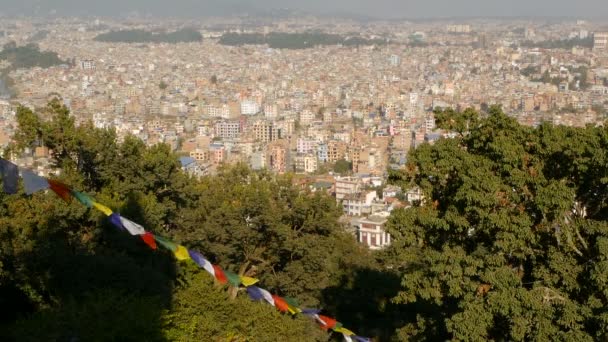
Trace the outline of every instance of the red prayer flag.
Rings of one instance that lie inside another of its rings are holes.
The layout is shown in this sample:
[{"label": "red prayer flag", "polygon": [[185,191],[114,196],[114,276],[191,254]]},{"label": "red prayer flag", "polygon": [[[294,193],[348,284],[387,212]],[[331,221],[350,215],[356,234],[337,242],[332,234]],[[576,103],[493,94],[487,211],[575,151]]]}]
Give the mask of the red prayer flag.
[{"label": "red prayer flag", "polygon": [[149,232],[144,233],[146,234],[140,235],[141,238],[151,249],[156,250],[157,248],[156,242],[153,234]]},{"label": "red prayer flag", "polygon": [[222,269],[217,265],[213,265],[213,267],[216,279],[222,284],[226,284],[227,282],[227,278]]},{"label": "red prayer flag", "polygon": [[321,323],[321,327],[324,331],[325,330],[331,329],[336,326],[337,321],[335,319],[322,315],[318,315],[319,319],[326,323],[324,324]]},{"label": "red prayer flag", "polygon": [[60,197],[64,200],[64,201],[69,202],[71,198],[71,190],[64,184],[60,182],[53,180],[48,179],[48,182],[51,190],[52,190]]},{"label": "red prayer flag", "polygon": [[282,298],[278,296],[274,295],[272,295],[272,297],[274,301],[275,307],[281,312],[287,312],[289,309],[289,307],[286,301]]}]

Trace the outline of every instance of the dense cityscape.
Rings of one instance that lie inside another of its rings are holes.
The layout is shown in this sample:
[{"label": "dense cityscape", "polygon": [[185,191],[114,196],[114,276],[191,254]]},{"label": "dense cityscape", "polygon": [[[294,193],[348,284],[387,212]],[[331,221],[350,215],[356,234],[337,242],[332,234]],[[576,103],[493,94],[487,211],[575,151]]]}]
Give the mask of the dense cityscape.
[{"label": "dense cityscape", "polygon": [[[117,150],[136,145],[144,154],[162,150],[178,158],[180,170],[191,182],[192,191],[208,191],[221,183],[228,194],[240,193],[242,197],[227,199],[218,194],[209,197],[236,207],[249,196],[229,181],[241,168],[278,178],[267,185],[278,193],[284,178],[299,193],[328,196],[337,207],[336,226],[363,249],[350,256],[380,260],[378,268],[392,270],[400,259],[391,254],[407,242],[422,248],[425,242],[413,226],[440,227],[439,218],[411,218],[408,213],[428,208],[447,211],[440,218],[470,237],[482,229],[459,222],[439,196],[463,196],[436,180],[435,170],[447,167],[438,161],[456,154],[448,141],[460,141],[471,154],[478,153],[473,123],[493,127],[492,140],[505,126],[526,136],[526,153],[535,154],[530,136],[551,126],[600,134],[608,118],[608,23],[589,19],[476,18],[419,20],[370,20],[308,15],[287,15],[278,18],[251,16],[211,17],[199,20],[157,19],[135,16],[127,18],[0,17],[0,155],[21,168],[32,170],[37,176],[76,180],[64,160],[85,147],[61,154],[54,133],[64,130],[52,117],[65,107],[76,127],[115,134],[106,142]],[[404,340],[417,336],[463,339],[511,334],[507,340],[554,339],[556,335],[527,332],[518,335],[509,329],[475,335],[450,326],[430,332],[418,317],[379,326],[364,326],[365,333],[379,340]],[[170,232],[172,238],[209,247],[191,232],[173,230],[172,219],[194,225],[198,212],[170,213],[191,200],[164,199],[162,191],[141,192],[155,205],[168,205],[158,221],[143,221]],[[418,286],[431,288],[418,308],[431,305],[439,288],[413,276],[406,279],[385,315],[398,315],[405,310],[394,303],[415,304],[412,295]],[[104,189],[106,173],[94,169],[77,182],[117,206],[129,207],[127,199],[116,195],[120,188],[109,180],[113,192]],[[603,143],[564,132],[574,147],[580,138],[585,162],[603,164],[603,159],[588,154],[603,153]],[[23,144],[27,131],[23,118],[30,112],[56,130],[37,129],[39,136]],[[505,207],[521,184],[514,181],[491,193]],[[595,338],[607,337],[603,323],[576,322],[556,330],[572,332],[576,324],[598,332]],[[497,151],[491,174],[515,178],[513,170],[502,169],[507,158]],[[482,276],[481,285],[470,285],[478,299],[500,286]],[[524,274],[525,262],[514,261],[521,248],[511,246],[507,266]],[[458,170],[483,169],[487,164],[454,162],[445,179]],[[513,163],[536,178],[535,156]],[[295,289],[287,293],[305,297],[310,304],[326,303],[315,293]],[[546,286],[541,301],[563,300],[568,295]],[[236,274],[258,276],[267,264],[255,270],[253,258]],[[275,287],[289,287],[289,280],[278,276],[261,279]],[[540,209],[529,215],[533,221],[545,222],[551,214]],[[224,330],[210,333],[226,341],[257,340],[224,336]],[[593,196],[605,196],[605,177],[598,182]],[[541,195],[528,182],[517,193]],[[163,337],[168,340],[192,340],[175,332]],[[605,223],[605,204],[598,204],[599,222]],[[537,144],[550,150],[549,140],[560,141],[557,134]],[[459,114],[468,115],[465,127],[457,127]],[[581,334],[559,335],[562,340],[578,340]],[[492,221],[495,211],[477,216]],[[207,234],[210,241],[230,233]],[[486,181],[472,176],[460,183]],[[567,236],[569,246],[577,243],[577,236]],[[73,170],[88,170],[78,160]],[[149,183],[171,188],[178,183]],[[550,172],[566,172],[573,163]],[[256,177],[250,175],[240,180],[246,184]],[[236,253],[219,247],[214,253]],[[513,158],[525,152],[514,147]],[[429,152],[436,143],[442,153]],[[349,341],[349,333],[334,328]],[[524,204],[511,209],[524,213]],[[309,340],[328,340],[313,334]],[[560,158],[539,152],[543,158]],[[493,121],[498,116],[510,124]],[[274,336],[258,340],[283,340]],[[100,149],[96,158],[106,158]],[[350,324],[362,322],[352,317]]]}]

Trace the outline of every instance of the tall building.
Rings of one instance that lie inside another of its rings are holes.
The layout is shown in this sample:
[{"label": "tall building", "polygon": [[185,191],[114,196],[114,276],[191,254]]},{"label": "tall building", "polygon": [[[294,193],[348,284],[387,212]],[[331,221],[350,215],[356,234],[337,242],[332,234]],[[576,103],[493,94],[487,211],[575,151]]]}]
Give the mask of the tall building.
[{"label": "tall building", "polygon": [[230,139],[237,138],[240,134],[241,130],[240,127],[241,127],[239,122],[217,122],[215,125],[215,132],[216,136],[220,137],[223,139]]},{"label": "tall building", "polygon": [[608,47],[608,32],[598,32],[594,34],[594,44],[593,49],[596,50],[606,50]]},{"label": "tall building", "polygon": [[396,55],[391,55],[389,60],[392,67],[393,66],[399,66],[401,64],[401,60],[400,56]]},{"label": "tall building", "polygon": [[266,121],[257,121],[252,127],[253,134],[255,139],[260,142],[264,143],[268,143],[276,139],[275,135],[274,137],[273,123]]}]

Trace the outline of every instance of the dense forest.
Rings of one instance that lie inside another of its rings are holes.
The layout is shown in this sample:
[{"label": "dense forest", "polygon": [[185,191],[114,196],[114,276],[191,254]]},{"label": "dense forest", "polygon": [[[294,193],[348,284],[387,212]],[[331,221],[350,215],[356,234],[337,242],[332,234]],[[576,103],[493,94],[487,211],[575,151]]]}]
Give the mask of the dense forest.
[{"label": "dense forest", "polygon": [[11,65],[12,69],[37,67],[46,68],[58,65],[65,64],[65,62],[58,57],[57,53],[50,51],[41,51],[37,45],[32,43],[22,46],[17,46],[16,42],[11,42],[4,45],[2,51],[0,51],[0,60],[7,60]]},{"label": "dense forest", "polygon": [[382,39],[368,39],[360,37],[347,37],[335,34],[313,32],[307,33],[286,33],[272,32],[268,34],[254,33],[226,33],[221,36],[219,42],[220,44],[233,46],[248,45],[263,45],[267,44],[270,48],[287,49],[304,49],[322,45],[342,45],[347,46],[380,45],[386,44],[386,41]]},{"label": "dense forest", "polygon": [[550,49],[571,49],[575,47],[593,48],[593,36],[589,36],[585,38],[574,37],[576,38],[563,39],[559,40],[532,41],[528,40],[521,43],[523,47],[537,48]]},{"label": "dense forest", "polygon": [[94,39],[95,41],[106,42],[135,43],[177,43],[200,42],[203,38],[199,31],[191,28],[185,28],[172,32],[152,32],[138,29],[130,30],[121,30],[108,32],[97,35]]},{"label": "dense forest", "polygon": [[[341,211],[331,196],[294,187],[292,176],[255,172],[242,165],[223,168],[217,175],[195,179],[182,172],[177,158],[166,145],[147,146],[132,136],[117,143],[115,131],[74,125],[74,119],[58,101],[34,112],[23,107],[18,110],[19,127],[11,153],[45,144],[53,151],[52,160],[62,173],[56,178],[78,190],[89,194],[152,231],[200,251],[227,270],[255,277],[267,288],[283,296],[297,298],[302,307],[317,307],[358,333],[378,341],[405,340],[529,340],[588,341],[608,339],[608,129],[604,127],[570,128],[545,125],[535,128],[521,126],[494,106],[483,117],[473,110],[436,112],[437,124],[459,136],[423,145],[410,153],[405,170],[390,172],[389,181],[406,189],[419,186],[427,199],[392,213],[387,227],[394,238],[392,247],[375,254],[361,247],[339,222]],[[269,305],[252,302],[239,289],[221,287],[191,262],[175,261],[169,253],[147,248],[145,243],[111,227],[104,216],[77,203],[60,201],[52,192],[25,196],[22,190],[14,195],[0,193],[0,339],[8,341],[202,340],[211,341],[325,341],[341,337],[321,330],[305,317],[281,314]]]}]

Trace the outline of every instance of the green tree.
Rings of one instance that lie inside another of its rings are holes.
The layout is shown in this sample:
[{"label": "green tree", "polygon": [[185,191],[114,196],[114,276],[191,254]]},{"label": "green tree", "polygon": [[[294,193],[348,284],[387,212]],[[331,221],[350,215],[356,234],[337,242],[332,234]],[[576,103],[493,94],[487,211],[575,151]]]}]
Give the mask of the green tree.
[{"label": "green tree", "polygon": [[339,174],[344,175],[349,173],[352,172],[352,162],[343,159],[336,161],[335,165],[334,163],[333,171]]},{"label": "green tree", "polygon": [[[521,126],[501,112],[498,107],[490,107],[489,116],[469,126],[469,134],[453,139],[440,140],[432,146],[425,144],[410,154],[407,170],[391,177],[392,181],[420,186],[426,197],[420,206],[394,211],[387,225],[394,243],[385,255],[385,265],[402,273],[402,288],[395,301],[419,313],[398,332],[398,337],[434,340],[596,340],[608,337],[606,303],[608,253],[606,216],[608,189],[608,131],[604,128],[569,128],[544,125],[536,129]],[[442,120],[450,124],[464,121],[465,113],[447,111]]]}]

